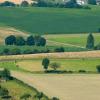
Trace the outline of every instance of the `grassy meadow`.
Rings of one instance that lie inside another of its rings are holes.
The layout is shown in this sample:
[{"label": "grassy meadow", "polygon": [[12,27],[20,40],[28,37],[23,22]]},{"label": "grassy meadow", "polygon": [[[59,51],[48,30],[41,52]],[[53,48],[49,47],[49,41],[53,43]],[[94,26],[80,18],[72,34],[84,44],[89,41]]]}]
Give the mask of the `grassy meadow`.
[{"label": "grassy meadow", "polygon": [[[77,46],[86,47],[86,45],[88,34],[84,33],[85,34],[64,34],[50,35],[44,35],[47,39],[48,40],[55,42],[58,42],[58,44],[62,43],[67,44],[76,45]],[[95,45],[99,44],[100,42],[100,34],[99,33],[95,33],[93,34],[95,41]],[[74,47],[75,47],[75,46],[74,45]]]},{"label": "grassy meadow", "polygon": [[[61,66],[58,70],[74,71],[77,72],[80,70],[90,71],[93,72],[97,72],[96,67],[98,65],[100,65],[100,59],[98,58],[88,58],[84,59],[80,58],[82,59],[50,59],[51,63],[54,62],[56,62],[60,64]],[[41,63],[42,63],[42,59],[35,59],[31,60],[20,60],[16,61],[16,63],[13,61],[4,62],[0,62],[0,68],[6,68],[12,70],[18,71],[31,72],[40,72],[44,71],[43,67]],[[53,70],[50,68],[49,66],[49,70]]]},{"label": "grassy meadow", "polygon": [[90,10],[84,9],[78,9],[58,8],[44,8],[33,7],[19,8],[21,7],[15,8],[8,7],[4,8],[5,7],[0,8],[0,26],[6,26],[13,27],[20,30],[28,32],[33,34],[39,33],[37,34],[50,33],[75,33],[94,32],[98,32],[98,30],[100,27],[100,19],[99,21],[100,15],[100,7],[98,6],[91,6],[91,8]]},{"label": "grassy meadow", "polygon": [[[9,81],[0,83],[1,86],[7,88],[9,92],[9,96],[10,94],[14,100],[20,100],[20,98],[23,94],[27,93],[32,95],[32,96],[36,95],[37,91],[34,89],[29,88],[28,86],[21,83],[15,80],[11,80],[13,81]],[[42,99],[43,100],[47,100],[44,96]],[[28,100],[34,100],[32,98]],[[35,98],[35,100],[39,100],[37,99]]]}]

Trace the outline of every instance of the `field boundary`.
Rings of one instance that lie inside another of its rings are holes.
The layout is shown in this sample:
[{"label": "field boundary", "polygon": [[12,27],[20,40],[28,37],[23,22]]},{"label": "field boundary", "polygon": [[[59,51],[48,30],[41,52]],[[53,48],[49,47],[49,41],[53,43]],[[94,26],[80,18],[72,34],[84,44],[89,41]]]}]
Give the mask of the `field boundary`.
[{"label": "field boundary", "polygon": [[70,52],[56,53],[47,53],[33,54],[18,55],[12,55],[0,56],[0,61],[8,61],[17,60],[32,59],[42,59],[46,57],[48,58],[52,58],[57,59],[55,58],[60,59],[71,59],[86,58],[100,58],[100,50],[96,50],[98,51],[86,51],[82,52],[84,51],[80,52]]}]

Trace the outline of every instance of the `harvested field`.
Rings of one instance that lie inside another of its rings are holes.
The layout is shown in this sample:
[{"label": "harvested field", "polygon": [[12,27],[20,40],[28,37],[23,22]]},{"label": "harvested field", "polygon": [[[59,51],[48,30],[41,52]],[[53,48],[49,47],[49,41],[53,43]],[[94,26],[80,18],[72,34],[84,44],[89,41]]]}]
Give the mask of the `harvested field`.
[{"label": "harvested field", "polygon": [[33,86],[39,90],[44,92],[47,95],[51,97],[56,96],[60,98],[60,100],[100,100],[100,95],[99,91],[100,83],[100,75],[93,74],[89,75],[83,75],[85,74],[78,75],[80,74],[74,75],[75,74],[71,75],[42,75],[28,74],[17,72],[12,72],[12,75],[17,78],[30,85],[31,86]]},{"label": "harvested field", "polygon": [[2,61],[9,60],[7,61],[11,60],[15,60],[20,59],[18,60],[31,59],[37,59],[46,57],[51,58],[56,58],[60,59],[63,58],[61,59],[66,58],[66,59],[71,58],[71,59],[74,58],[100,58],[100,51],[99,50],[97,51],[91,51],[77,52],[71,52],[57,53],[48,53],[34,54],[18,55],[4,56],[0,56],[0,60]]}]

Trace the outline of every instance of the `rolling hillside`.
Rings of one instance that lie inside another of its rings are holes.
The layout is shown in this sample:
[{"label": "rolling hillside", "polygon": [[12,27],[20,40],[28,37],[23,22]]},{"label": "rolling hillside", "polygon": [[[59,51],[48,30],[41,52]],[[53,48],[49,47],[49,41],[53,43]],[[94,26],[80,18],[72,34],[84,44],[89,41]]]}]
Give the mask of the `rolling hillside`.
[{"label": "rolling hillside", "polygon": [[26,31],[30,33],[64,33],[75,33],[94,32],[98,32],[98,30],[100,27],[100,19],[99,21],[100,15],[100,7],[98,6],[93,6],[90,8],[92,8],[91,10],[83,9],[78,9],[56,8],[40,8],[36,7],[30,8],[32,7],[24,8],[0,8],[0,26],[10,26],[16,28],[20,30]]}]

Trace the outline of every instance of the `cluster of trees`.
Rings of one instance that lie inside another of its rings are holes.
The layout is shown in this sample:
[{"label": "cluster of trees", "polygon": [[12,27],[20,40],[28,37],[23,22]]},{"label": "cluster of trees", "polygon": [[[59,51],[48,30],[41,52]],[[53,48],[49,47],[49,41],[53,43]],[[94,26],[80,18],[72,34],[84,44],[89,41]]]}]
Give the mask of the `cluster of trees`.
[{"label": "cluster of trees", "polygon": [[46,44],[46,39],[45,38],[38,35],[34,36],[28,36],[26,40],[21,36],[17,36],[11,35],[5,38],[5,44],[8,45],[14,45],[21,46],[25,45],[32,46],[45,46]]},{"label": "cluster of trees", "polygon": [[100,43],[95,46],[95,41],[94,37],[92,33],[91,32],[88,36],[87,41],[86,48],[90,49],[99,50],[100,50]]},{"label": "cluster of trees", "polygon": [[42,61],[42,65],[46,72],[47,72],[47,71],[49,67],[53,69],[55,71],[62,66],[60,64],[56,62],[50,63],[50,60],[48,58],[44,58]]},{"label": "cluster of trees", "polygon": [[59,3],[54,3],[55,0],[52,2],[48,2],[44,0],[35,0],[38,2],[36,4],[32,4],[32,6],[45,7],[53,7],[66,8],[79,8],[90,9],[90,7],[86,6],[85,6],[78,4],[76,0],[71,0],[67,2]]},{"label": "cluster of trees", "polygon": [[15,7],[17,5],[15,3],[8,1],[4,1],[6,2],[0,3],[0,7]]},{"label": "cluster of trees", "polygon": [[[34,2],[30,4],[28,3],[28,1],[25,0],[21,2],[21,4],[18,5],[18,4],[17,5],[14,3],[9,1],[6,1],[0,4],[0,6],[5,6],[5,7],[15,7],[15,6],[20,6],[20,7],[28,7],[28,6],[34,6],[34,7],[84,8],[84,9],[90,9],[90,7],[87,6],[84,6],[77,3],[76,0],[71,0],[67,2],[64,2],[64,3],[54,3],[55,1],[52,1],[52,2],[50,1],[50,2],[47,2],[46,0],[35,0],[37,3],[34,3]],[[89,0],[89,2],[90,4],[94,4],[92,1],[94,0]],[[91,2],[92,2],[92,3]]]}]

